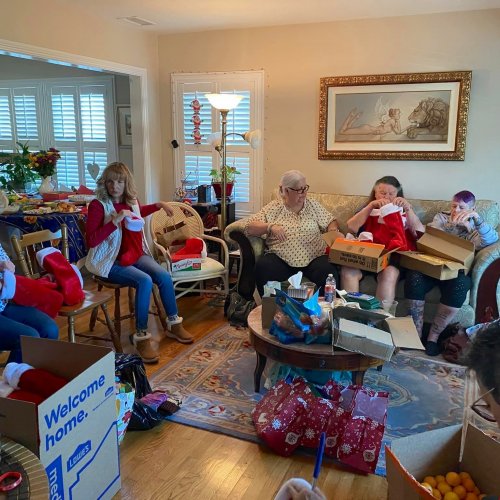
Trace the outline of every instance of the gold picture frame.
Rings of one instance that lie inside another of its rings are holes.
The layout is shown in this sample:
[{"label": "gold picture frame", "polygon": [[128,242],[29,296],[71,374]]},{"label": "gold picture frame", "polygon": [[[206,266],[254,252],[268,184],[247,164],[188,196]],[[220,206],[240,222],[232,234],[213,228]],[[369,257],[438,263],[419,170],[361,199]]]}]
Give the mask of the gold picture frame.
[{"label": "gold picture frame", "polygon": [[390,160],[464,160],[472,71],[454,71],[450,72],[415,73],[355,76],[325,77],[320,79],[320,104],[318,150],[318,159],[323,160],[385,159]]}]

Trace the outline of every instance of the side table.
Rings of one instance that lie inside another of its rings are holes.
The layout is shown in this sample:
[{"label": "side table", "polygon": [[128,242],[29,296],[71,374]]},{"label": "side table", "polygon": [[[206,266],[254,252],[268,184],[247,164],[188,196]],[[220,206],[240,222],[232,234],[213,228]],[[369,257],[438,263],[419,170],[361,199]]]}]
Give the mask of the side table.
[{"label": "side table", "polygon": [[248,324],[250,332],[250,341],[254,347],[257,355],[256,367],[254,373],[254,391],[259,393],[261,377],[268,358],[286,364],[305,369],[336,371],[351,371],[354,384],[362,385],[366,370],[372,367],[383,366],[383,360],[347,351],[324,344],[307,344],[303,343],[283,344],[275,337],[269,334],[268,329],[263,328],[261,316],[263,306],[253,309],[248,317]]}]

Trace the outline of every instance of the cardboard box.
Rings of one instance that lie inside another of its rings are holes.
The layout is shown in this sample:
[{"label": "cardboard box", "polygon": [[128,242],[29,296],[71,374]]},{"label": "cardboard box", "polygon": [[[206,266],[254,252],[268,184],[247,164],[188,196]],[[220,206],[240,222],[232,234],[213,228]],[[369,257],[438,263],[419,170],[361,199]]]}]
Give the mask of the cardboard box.
[{"label": "cardboard box", "polygon": [[464,269],[466,274],[471,267],[474,259],[475,248],[473,243],[430,226],[426,226],[426,231],[417,242],[417,246],[418,252],[398,252],[400,255],[400,266],[419,271],[429,276],[442,280],[446,280],[456,278],[460,270]]},{"label": "cardboard box", "polygon": [[203,258],[186,258],[188,259],[183,259],[172,263],[172,272],[183,271],[197,271],[201,270],[202,262]]},{"label": "cardboard box", "polygon": [[405,348],[423,350],[425,349],[421,342],[411,317],[403,317],[389,318],[385,315],[369,311],[344,307],[333,308],[333,319],[334,345],[350,351],[359,353],[387,361],[389,361],[396,350],[400,348]]},{"label": "cardboard box", "polygon": [[71,381],[37,407],[32,403],[0,397],[0,433],[25,446],[39,457],[46,470],[49,482],[50,498],[58,499],[69,498],[86,500],[90,498],[111,498],[120,488],[120,470],[116,420],[115,373],[114,353],[108,348],[29,337],[21,337],[23,361],[37,368],[42,368]]},{"label": "cardboard box", "polygon": [[[466,471],[470,473],[472,478],[482,493],[493,495],[500,495],[500,477],[498,464],[500,460],[500,443],[487,436],[474,426],[469,424],[464,433],[462,425],[456,425],[393,440],[390,447],[386,447],[386,466],[388,486],[388,500],[416,500],[422,498],[433,500],[432,495],[419,485],[425,476],[443,474],[452,471]],[[461,457],[461,448],[463,452]]]},{"label": "cardboard box", "polygon": [[396,249],[388,251],[387,252],[384,245],[362,241],[351,240],[340,238],[333,239],[337,233],[333,232],[328,232],[323,235],[323,239],[326,241],[330,248],[329,255],[329,261],[339,265],[343,265],[377,273],[384,269],[389,263],[390,256]]}]

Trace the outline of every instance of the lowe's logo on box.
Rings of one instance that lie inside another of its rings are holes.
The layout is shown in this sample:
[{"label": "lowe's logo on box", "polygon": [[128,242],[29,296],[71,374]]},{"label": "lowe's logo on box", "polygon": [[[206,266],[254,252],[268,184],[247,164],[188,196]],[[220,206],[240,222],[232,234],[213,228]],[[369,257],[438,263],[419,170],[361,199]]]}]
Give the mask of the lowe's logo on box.
[{"label": "lowe's logo on box", "polygon": [[53,431],[47,433],[45,437],[45,451],[47,451],[58,443],[67,435],[73,431],[88,417],[88,413],[82,409],[78,410],[78,406],[96,394],[105,384],[105,376],[101,375],[100,377],[95,379],[86,387],[79,392],[69,396],[66,403],[60,403],[47,414],[43,416],[48,429]]},{"label": "lowe's logo on box", "polygon": [[82,460],[91,450],[91,442],[92,441],[88,440],[77,447],[75,451],[69,458],[67,462],[67,470],[68,472]]}]

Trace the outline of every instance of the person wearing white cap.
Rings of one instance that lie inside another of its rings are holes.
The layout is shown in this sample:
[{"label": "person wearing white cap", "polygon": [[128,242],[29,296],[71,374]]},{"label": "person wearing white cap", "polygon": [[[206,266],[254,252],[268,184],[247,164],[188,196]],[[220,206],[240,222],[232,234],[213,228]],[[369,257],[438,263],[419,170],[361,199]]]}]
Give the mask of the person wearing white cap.
[{"label": "person wearing white cap", "polygon": [[168,271],[155,261],[151,255],[142,229],[144,224],[143,218],[162,208],[170,217],[173,213],[167,202],[161,202],[139,206],[135,184],[131,173],[127,166],[120,162],[114,162],[107,166],[97,181],[96,198],[89,204],[86,232],[87,243],[89,250],[86,261],[86,267],[92,273],[113,283],[117,283],[135,288],[135,310],[136,332],[129,337],[145,363],[156,363],[159,358],[157,346],[153,344],[151,334],[147,332],[149,309],[153,284],[158,286],[160,297],[168,317],[165,335],[182,343],[192,343],[194,338],[182,326],[183,317],[179,317],[172,280]]},{"label": "person wearing white cap", "polygon": [[14,275],[15,267],[0,244],[0,350],[11,351],[7,362],[14,362],[18,363],[22,361],[22,356],[20,342],[20,337],[24,336],[39,337],[51,339],[57,339],[59,335],[59,329],[55,321],[48,315],[34,307],[19,305],[10,301],[15,294],[16,284],[16,279]]}]

